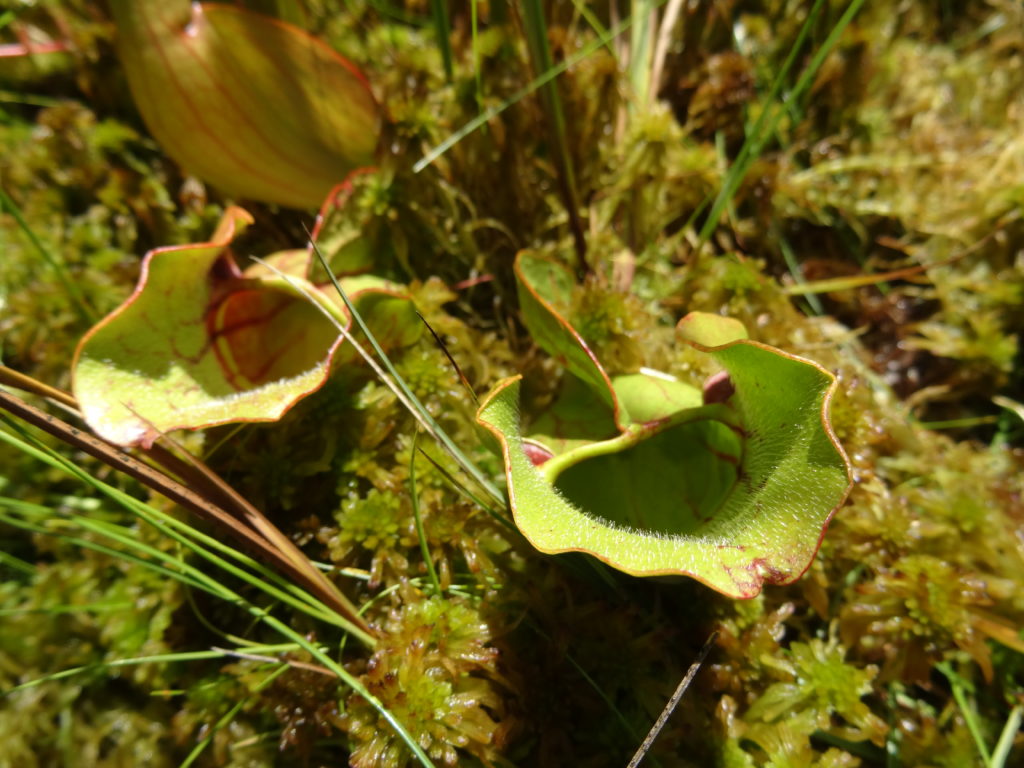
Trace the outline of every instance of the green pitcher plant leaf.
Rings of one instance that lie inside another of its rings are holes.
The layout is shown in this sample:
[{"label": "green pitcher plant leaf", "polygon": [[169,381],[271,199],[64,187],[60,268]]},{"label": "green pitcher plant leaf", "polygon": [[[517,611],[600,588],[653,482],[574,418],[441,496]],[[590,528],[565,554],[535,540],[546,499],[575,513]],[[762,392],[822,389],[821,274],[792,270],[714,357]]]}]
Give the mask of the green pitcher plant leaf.
[{"label": "green pitcher plant leaf", "polygon": [[574,283],[572,273],[563,265],[529,250],[518,253],[514,266],[523,321],[535,342],[546,352],[560,362],[574,376],[590,387],[596,397],[604,403],[616,425],[620,428],[628,424],[628,418],[617,399],[609,377],[586,343],[566,319]]},{"label": "green pitcher plant leaf", "polygon": [[[308,280],[312,256],[305,250],[279,252],[243,271],[230,255],[229,244],[253,221],[244,209],[229,207],[209,243],[155,249],[144,257],[137,287],[128,300],[89,331],[78,346],[72,368],[74,392],[87,422],[98,434],[120,445],[149,445],[163,432],[180,428],[192,429],[239,421],[272,421],[280,418],[295,402],[319,388],[326,380],[342,340],[334,323],[314,304],[314,300],[344,327],[349,327],[349,314],[330,286],[317,286]],[[411,303],[398,287],[370,275],[343,280],[343,285],[383,344],[404,345],[417,339],[421,329]]]},{"label": "green pitcher plant leaf", "polygon": [[705,346],[718,346],[740,339],[747,339],[748,335],[744,326],[739,320],[710,313],[696,311],[688,314],[677,324],[676,333],[678,338]]},{"label": "green pitcher plant leaf", "polygon": [[[828,422],[829,405],[836,386],[835,376],[817,364],[745,338],[746,332],[735,320],[707,314],[691,315],[679,323],[678,338],[711,357],[722,369],[702,389],[652,371],[609,378],[592,355],[585,360],[575,351],[587,347],[556,308],[565,311],[572,285],[563,283],[556,264],[530,256],[528,269],[517,268],[521,295],[535,300],[522,306],[527,327],[542,329],[545,349],[554,349],[571,373],[554,406],[534,422],[530,435],[523,437],[518,410],[519,377],[503,380],[485,397],[476,420],[496,437],[504,458],[510,505],[517,524],[528,540],[544,553],[583,551],[631,575],[688,575],[731,597],[755,597],[765,584],[788,584],[801,576],[813,560],[832,514],[843,503],[851,485],[849,463]],[[629,422],[616,428],[611,409],[630,416]],[[589,360],[595,368],[580,376]],[[604,385],[603,394],[586,390]]]},{"label": "green pitcher plant leaf", "polygon": [[370,186],[374,195],[386,195],[390,182],[390,174],[377,168],[362,168],[354,171],[332,190],[322,205],[317,217],[313,238],[333,273],[338,276],[360,274],[371,271],[380,253],[388,248],[387,240],[391,233],[390,220],[386,225],[382,223],[378,206],[366,204],[363,200],[352,198]]},{"label": "green pitcher plant leaf", "polygon": [[235,6],[174,0],[112,0],[111,7],[117,26],[117,47],[136,105],[153,136],[170,155],[187,170],[232,195],[294,207],[314,207],[353,170],[373,163],[384,119],[365,78],[355,66],[320,41],[290,24]]}]

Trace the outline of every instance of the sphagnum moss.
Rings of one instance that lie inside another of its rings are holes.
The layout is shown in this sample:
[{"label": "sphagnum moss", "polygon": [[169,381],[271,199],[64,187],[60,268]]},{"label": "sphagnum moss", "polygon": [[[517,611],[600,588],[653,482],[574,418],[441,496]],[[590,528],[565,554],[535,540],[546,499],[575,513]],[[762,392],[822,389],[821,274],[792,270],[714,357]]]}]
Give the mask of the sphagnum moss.
[{"label": "sphagnum moss", "polygon": [[[405,721],[419,744],[440,764],[457,765],[460,749],[487,762],[497,757],[510,724],[502,723],[504,711],[496,664],[498,652],[491,644],[494,629],[465,598],[434,596],[428,598],[408,585],[396,593],[399,599],[385,618],[386,639],[366,664],[365,678],[370,689]],[[357,768],[379,766],[399,768],[408,764],[411,756],[359,697],[352,697],[338,723],[355,739],[351,762]]]}]

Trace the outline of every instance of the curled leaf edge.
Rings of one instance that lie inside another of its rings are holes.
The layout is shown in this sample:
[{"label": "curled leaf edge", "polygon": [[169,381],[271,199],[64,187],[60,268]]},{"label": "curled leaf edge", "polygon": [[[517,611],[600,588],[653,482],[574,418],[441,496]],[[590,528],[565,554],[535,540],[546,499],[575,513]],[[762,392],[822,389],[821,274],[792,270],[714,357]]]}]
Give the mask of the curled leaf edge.
[{"label": "curled leaf edge", "polygon": [[[826,376],[829,384],[822,398],[819,414],[822,430],[840,458],[845,469],[846,485],[841,496],[823,520],[820,531],[803,568],[791,571],[784,579],[772,580],[762,569],[757,570],[748,590],[728,591],[699,574],[683,568],[641,570],[616,564],[613,557],[581,547],[563,547],[551,548],[540,546],[530,534],[519,525],[515,501],[509,440],[502,431],[485,420],[482,415],[492,401],[504,390],[522,380],[523,376],[519,374],[499,380],[482,399],[476,414],[476,422],[495,438],[501,447],[506,482],[509,507],[518,529],[532,546],[546,554],[559,554],[578,552],[592,556],[609,566],[634,577],[665,577],[686,576],[719,593],[738,599],[751,599],[760,595],[766,584],[784,586],[798,582],[813,565],[835,514],[844,506],[854,485],[852,465],[831,424],[829,413],[832,401],[839,384],[837,376],[819,363],[763,343],[747,339],[738,339],[726,344],[710,347],[689,341],[685,342],[701,352],[710,353],[741,345],[755,346],[797,362],[810,365]],[[585,517],[612,529],[622,527],[596,517],[562,497],[564,501]],[[538,467],[534,466],[543,481],[557,493]]]}]

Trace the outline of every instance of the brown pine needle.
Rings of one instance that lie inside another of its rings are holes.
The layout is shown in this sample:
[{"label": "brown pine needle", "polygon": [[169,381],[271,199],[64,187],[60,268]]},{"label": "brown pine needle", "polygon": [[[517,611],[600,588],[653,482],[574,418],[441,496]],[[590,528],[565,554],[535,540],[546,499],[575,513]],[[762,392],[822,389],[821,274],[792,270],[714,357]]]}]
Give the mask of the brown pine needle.
[{"label": "brown pine needle", "polygon": [[[347,599],[316,569],[284,534],[218,476],[192,457],[192,465],[164,448],[155,445],[147,455],[205,492],[200,494],[161,471],[129,455],[119,448],[27,403],[0,389],[0,408],[5,410],[134,479],[194,513],[202,519],[219,524],[310,591],[350,623],[354,632],[366,643],[373,644],[370,628]],[[56,400],[66,407],[77,404],[71,396],[29,379],[15,385]],[[4,372],[0,379],[13,384],[9,369],[0,369]],[[243,519],[235,517],[240,511]]]}]

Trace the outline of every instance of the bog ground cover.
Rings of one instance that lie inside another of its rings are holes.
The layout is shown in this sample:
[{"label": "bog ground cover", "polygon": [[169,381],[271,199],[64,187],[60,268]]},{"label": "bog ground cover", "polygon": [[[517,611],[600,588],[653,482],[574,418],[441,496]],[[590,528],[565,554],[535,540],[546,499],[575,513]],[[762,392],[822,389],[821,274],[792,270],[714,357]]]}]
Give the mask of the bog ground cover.
[{"label": "bog ground cover", "polygon": [[[0,457],[0,766],[398,766],[1011,766],[1021,759],[1024,706],[1024,400],[1018,331],[1024,326],[1024,10],[1014,1],[882,4],[801,0],[753,2],[333,2],[208,4],[68,1],[0,4]],[[703,648],[708,654],[653,743],[644,738]]]}]

